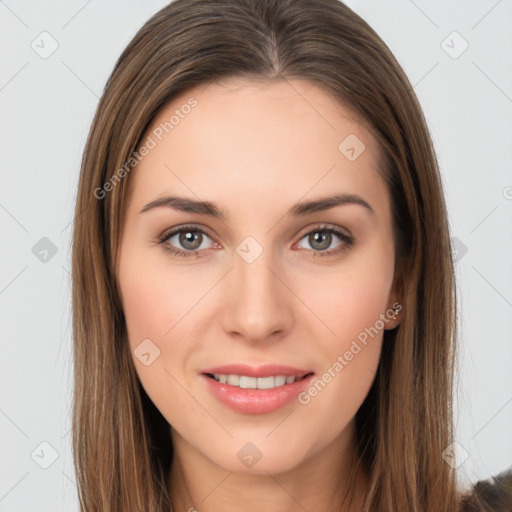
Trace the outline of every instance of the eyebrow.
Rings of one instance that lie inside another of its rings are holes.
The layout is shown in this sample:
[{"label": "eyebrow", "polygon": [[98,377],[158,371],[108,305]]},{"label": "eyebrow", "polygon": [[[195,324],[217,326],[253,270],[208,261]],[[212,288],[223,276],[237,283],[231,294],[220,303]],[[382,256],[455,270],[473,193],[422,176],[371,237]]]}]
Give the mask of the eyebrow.
[{"label": "eyebrow", "polygon": [[[174,196],[165,196],[152,201],[144,206],[140,213],[144,213],[157,208],[164,207],[174,209],[185,212],[211,216],[220,220],[224,220],[228,217],[227,213],[214,203],[207,201],[202,201],[189,198]],[[369,212],[375,216],[375,212],[369,203],[356,194],[335,194],[330,196],[314,200],[301,202],[294,205],[289,209],[286,215],[291,216],[302,216],[316,212],[330,209],[339,206],[350,204],[354,204],[362,206]]]}]

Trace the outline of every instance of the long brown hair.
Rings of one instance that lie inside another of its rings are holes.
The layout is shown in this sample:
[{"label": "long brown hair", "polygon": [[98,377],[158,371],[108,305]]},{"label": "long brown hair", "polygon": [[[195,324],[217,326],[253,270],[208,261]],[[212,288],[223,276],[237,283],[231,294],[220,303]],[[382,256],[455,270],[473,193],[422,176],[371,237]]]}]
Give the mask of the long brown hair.
[{"label": "long brown hair", "polygon": [[192,86],[235,76],[262,81],[304,79],[322,87],[364,120],[379,143],[384,156],[381,171],[391,196],[396,252],[396,274],[401,276],[403,317],[399,327],[384,333],[381,360],[371,390],[356,415],[357,438],[360,460],[370,477],[364,511],[454,512],[458,505],[456,474],[441,455],[453,440],[452,401],[455,363],[456,317],[456,294],[447,215],[438,165],[425,119],[411,84],[387,46],[363,19],[338,0],[175,0],[147,21],[120,56],[101,97],[85,148],[77,192],[72,261],[74,361],[73,448],[81,511],[170,511],[168,476],[173,453],[169,425],[147,396],[138,379],[130,354],[116,271],[124,197],[130,169],[126,167],[151,122],[163,105]]}]

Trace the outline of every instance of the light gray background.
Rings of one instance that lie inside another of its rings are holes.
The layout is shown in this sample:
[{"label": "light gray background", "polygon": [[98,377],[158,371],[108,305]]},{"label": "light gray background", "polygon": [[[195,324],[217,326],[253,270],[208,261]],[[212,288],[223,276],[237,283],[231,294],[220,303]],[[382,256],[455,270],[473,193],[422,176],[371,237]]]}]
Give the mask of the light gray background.
[{"label": "light gray background", "polygon": [[[1,72],[0,76],[1,138],[0,217],[2,233],[0,288],[2,351],[0,361],[1,390],[0,413],[0,511],[33,511],[78,510],[70,444],[70,415],[72,384],[70,310],[70,239],[74,196],[82,150],[98,99],[117,57],[145,20],[168,2],[164,1],[52,1],[0,0]],[[487,477],[512,465],[512,269],[512,0],[448,1],[406,0],[385,1],[353,0],[346,2],[370,24],[388,44],[407,73],[424,109],[440,160],[457,258],[460,301],[461,382],[457,410],[457,453],[460,479],[468,482]],[[45,236],[56,245],[57,253],[43,262],[31,250]],[[45,60],[31,48],[32,41],[48,50],[52,40],[39,34],[46,30],[58,44],[58,49]],[[465,43],[451,32],[457,31],[470,47],[455,59]],[[46,470],[41,467],[56,458]]]}]

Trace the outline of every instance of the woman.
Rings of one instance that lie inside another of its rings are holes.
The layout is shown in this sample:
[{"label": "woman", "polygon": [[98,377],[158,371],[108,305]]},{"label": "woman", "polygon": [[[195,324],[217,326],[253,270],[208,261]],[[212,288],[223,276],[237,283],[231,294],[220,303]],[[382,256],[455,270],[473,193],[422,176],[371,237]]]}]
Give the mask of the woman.
[{"label": "woman", "polygon": [[422,112],[408,80],[385,44],[362,19],[337,0],[177,0],[156,14],[139,31],[119,59],[102,95],[86,146],[78,188],[73,246],[73,322],[75,349],[74,455],[82,510],[143,511],[193,510],[438,511],[455,511],[462,505],[453,464],[444,461],[453,441],[452,390],[456,349],[456,301],[447,217],[436,158]]}]

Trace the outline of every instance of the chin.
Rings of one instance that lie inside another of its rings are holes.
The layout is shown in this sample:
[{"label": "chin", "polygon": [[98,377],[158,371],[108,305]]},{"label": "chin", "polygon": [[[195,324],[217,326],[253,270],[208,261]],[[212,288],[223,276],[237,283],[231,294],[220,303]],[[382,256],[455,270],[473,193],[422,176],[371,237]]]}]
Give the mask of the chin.
[{"label": "chin", "polygon": [[[270,442],[262,443],[246,441],[242,442],[234,441],[230,441],[229,446],[224,445],[221,449],[220,453],[210,453],[203,451],[203,454],[215,465],[228,471],[240,474],[256,475],[279,474],[291,471],[303,464],[308,457],[303,449],[299,449],[295,446],[288,444],[283,447],[283,443],[274,443]],[[229,452],[233,452],[234,456],[228,456]]]}]

